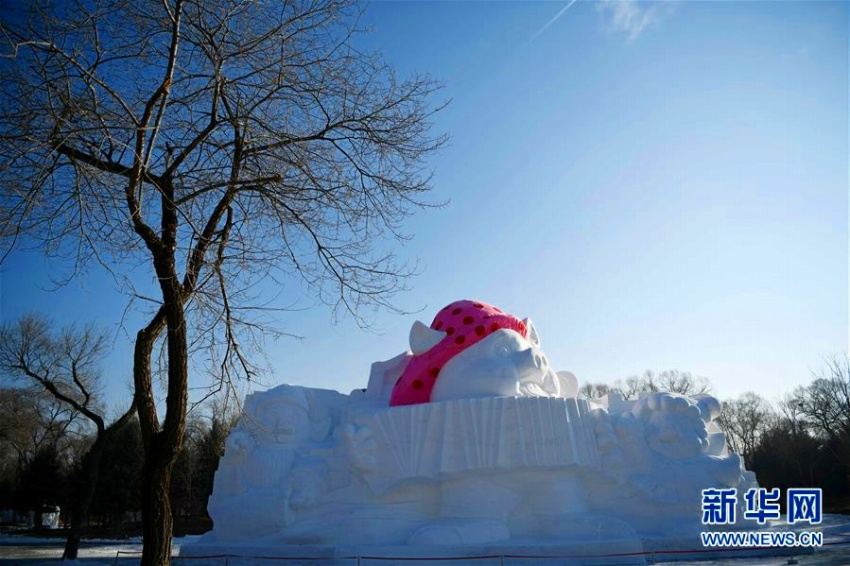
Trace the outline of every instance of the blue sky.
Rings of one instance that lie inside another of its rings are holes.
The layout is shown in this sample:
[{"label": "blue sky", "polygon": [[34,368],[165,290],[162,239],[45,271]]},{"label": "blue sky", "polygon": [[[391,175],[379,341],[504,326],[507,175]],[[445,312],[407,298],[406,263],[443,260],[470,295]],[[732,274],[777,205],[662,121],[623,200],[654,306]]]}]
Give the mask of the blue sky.
[{"label": "blue sky", "polygon": [[[304,339],[280,339],[266,345],[273,372],[263,378],[261,387],[287,382],[343,390],[365,386],[371,362],[392,357],[406,348],[407,332],[416,317],[428,323],[443,305],[461,298],[479,299],[535,321],[544,349],[557,369],[573,370],[581,382],[609,382],[648,370],[678,369],[709,378],[721,399],[752,390],[772,400],[809,380],[824,358],[848,349],[848,3],[831,2],[780,2],[594,3],[578,1],[562,12],[568,2],[374,2],[367,9],[365,21],[374,31],[361,42],[380,51],[401,73],[428,72],[446,83],[441,96],[453,101],[436,119],[436,130],[450,132],[453,142],[429,163],[435,172],[433,201],[451,200],[449,207],[417,214],[406,228],[415,237],[398,250],[423,271],[395,303],[419,315],[378,315],[374,320],[378,333],[363,332],[348,318],[333,325],[329,311],[305,298],[298,303],[307,310],[281,314],[276,324]],[[105,365],[111,402],[129,397],[130,345],[118,326],[125,304],[109,279],[93,268],[81,283],[48,292],[55,266],[35,255],[15,254],[0,269],[0,315],[8,321],[31,309],[46,312],[60,322],[95,320],[115,332],[115,348]],[[281,303],[294,302],[297,284],[281,292]]]}]

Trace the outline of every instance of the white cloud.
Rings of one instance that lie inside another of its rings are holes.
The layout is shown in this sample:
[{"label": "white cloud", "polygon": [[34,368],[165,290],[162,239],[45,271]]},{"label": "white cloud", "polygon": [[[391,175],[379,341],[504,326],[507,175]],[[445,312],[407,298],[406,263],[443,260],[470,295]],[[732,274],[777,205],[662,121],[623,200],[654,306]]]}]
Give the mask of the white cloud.
[{"label": "white cloud", "polygon": [[597,5],[603,16],[609,29],[614,32],[626,34],[628,42],[632,42],[645,30],[659,21],[662,15],[662,8],[666,3],[659,3],[639,2],[632,0],[605,0]]}]

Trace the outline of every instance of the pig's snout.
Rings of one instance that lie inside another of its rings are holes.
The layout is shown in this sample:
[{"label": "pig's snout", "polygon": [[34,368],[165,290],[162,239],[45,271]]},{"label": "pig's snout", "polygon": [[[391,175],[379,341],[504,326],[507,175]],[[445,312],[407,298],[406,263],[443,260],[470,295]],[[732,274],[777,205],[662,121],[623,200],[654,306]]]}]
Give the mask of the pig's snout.
[{"label": "pig's snout", "polygon": [[517,370],[522,377],[528,377],[532,375],[541,373],[545,374],[549,370],[548,361],[543,353],[535,348],[528,348],[518,351],[515,355],[515,359]]}]

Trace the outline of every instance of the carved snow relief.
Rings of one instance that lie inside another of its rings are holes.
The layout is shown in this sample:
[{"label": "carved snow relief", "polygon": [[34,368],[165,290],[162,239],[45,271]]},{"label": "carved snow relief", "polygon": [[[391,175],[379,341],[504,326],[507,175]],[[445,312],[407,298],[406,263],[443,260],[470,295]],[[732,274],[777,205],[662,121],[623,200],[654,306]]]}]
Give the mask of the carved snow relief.
[{"label": "carved snow relief", "polygon": [[699,529],[700,490],[710,487],[736,487],[740,490],[755,486],[754,474],[744,471],[740,457],[727,451],[725,439],[715,423],[720,405],[714,397],[655,393],[630,402],[614,395],[597,402],[576,398],[578,380],[569,372],[554,372],[542,350],[535,326],[479,301],[458,301],[441,310],[429,327],[417,321],[410,331],[410,351],[373,366],[367,388],[345,396],[339,392],[285,385],[247,397],[243,419],[229,437],[208,508],[215,525],[205,542],[302,543],[377,545],[466,545],[608,539],[662,533],[696,533]]}]

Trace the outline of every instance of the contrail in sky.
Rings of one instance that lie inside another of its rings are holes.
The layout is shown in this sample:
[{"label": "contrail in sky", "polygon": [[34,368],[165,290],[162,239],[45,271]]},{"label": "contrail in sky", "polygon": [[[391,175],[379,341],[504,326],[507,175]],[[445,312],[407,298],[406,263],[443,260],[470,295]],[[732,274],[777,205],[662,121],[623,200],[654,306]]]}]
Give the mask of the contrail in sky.
[{"label": "contrail in sky", "polygon": [[577,0],[570,0],[564,8],[563,8],[543,26],[531,37],[529,41],[532,41],[538,37],[564,14]]}]

